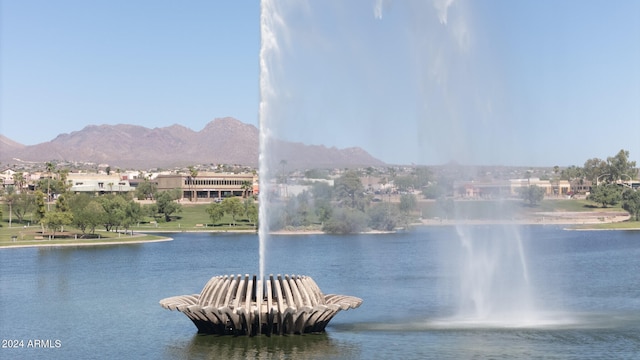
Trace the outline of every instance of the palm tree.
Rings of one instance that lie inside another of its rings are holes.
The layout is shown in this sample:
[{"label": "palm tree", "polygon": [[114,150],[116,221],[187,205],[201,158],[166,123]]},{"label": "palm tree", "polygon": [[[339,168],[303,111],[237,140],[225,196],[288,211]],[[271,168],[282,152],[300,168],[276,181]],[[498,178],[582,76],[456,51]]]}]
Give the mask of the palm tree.
[{"label": "palm tree", "polygon": [[22,172],[18,172],[18,173],[13,174],[14,185],[17,190],[15,191],[18,193],[22,192],[22,187],[24,186],[25,180],[24,175]]},{"label": "palm tree", "polygon": [[243,180],[241,187],[243,191],[243,198],[246,198],[249,190],[252,189],[252,183],[249,181],[245,180],[244,182]]},{"label": "palm tree", "polygon": [[280,161],[280,165],[282,166],[281,180],[282,188],[282,193],[281,195],[286,198],[287,197],[286,178],[285,168],[287,164],[287,161],[283,159],[283,160]]},{"label": "palm tree", "polygon": [[[387,191],[386,185],[388,182],[388,180],[386,176],[382,177],[381,177],[378,182],[382,187],[381,188],[385,191]],[[383,191],[380,191],[380,192],[382,196]]]},{"label": "palm tree", "polygon": [[50,201],[51,197],[50,190],[50,186],[51,174],[56,166],[51,162],[47,162],[46,165],[47,173],[47,211],[51,210],[50,209]]},{"label": "palm tree", "polygon": [[190,181],[191,194],[190,197],[190,201],[194,201],[193,200],[195,196],[195,200],[197,203],[197,197],[194,190],[193,191],[193,186],[195,186],[195,178],[196,178],[198,174],[198,170],[193,166],[188,166]]},{"label": "palm tree", "polygon": [[13,227],[12,226],[12,207],[13,203],[15,200],[15,190],[14,186],[9,186],[11,187],[6,188],[6,192],[4,196],[5,198],[5,202],[8,204],[9,208],[9,228]]}]

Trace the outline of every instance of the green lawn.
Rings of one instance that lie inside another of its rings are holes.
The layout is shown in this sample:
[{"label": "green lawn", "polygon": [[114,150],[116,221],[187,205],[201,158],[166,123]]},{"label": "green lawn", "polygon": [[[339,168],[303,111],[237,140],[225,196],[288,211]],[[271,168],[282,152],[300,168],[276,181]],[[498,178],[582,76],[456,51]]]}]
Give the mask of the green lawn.
[{"label": "green lawn", "polygon": [[195,204],[183,202],[182,211],[171,216],[171,221],[167,222],[161,221],[154,224],[153,219],[147,218],[137,226],[130,228],[135,231],[143,231],[147,230],[156,231],[179,231],[202,230],[250,230],[255,229],[254,223],[253,225],[245,218],[240,217],[236,219],[236,223],[233,227],[233,220],[230,216],[226,216],[216,223],[212,223],[206,210],[209,204]]},{"label": "green lawn", "polygon": [[607,223],[587,225],[578,225],[573,228],[577,229],[584,229],[607,230],[640,230],[640,221],[625,221],[623,222],[611,223]]},{"label": "green lawn", "polygon": [[[588,200],[545,200],[538,205],[533,207],[528,206],[522,201],[517,200],[497,201],[456,201],[454,205],[455,217],[460,219],[479,220],[506,219],[524,219],[536,212],[568,211],[572,212],[585,211],[624,211],[619,207],[600,208]],[[201,204],[183,203],[182,211],[172,216],[172,221],[155,223],[153,218],[148,218],[130,229],[137,233],[157,231],[230,231],[256,231],[255,226],[246,219],[241,218],[237,219],[235,226],[231,225],[233,221],[230,217],[223,218],[220,222],[213,224],[206,211],[208,204]],[[74,241],[90,242],[95,240],[80,240],[75,238],[81,236],[81,232],[71,227],[65,227],[65,234],[60,234],[53,240],[48,240],[48,236],[41,233],[41,227],[30,222],[32,215],[27,213],[25,223],[18,223],[14,217],[12,226],[9,228],[8,207],[3,204],[3,216],[0,223],[0,246],[13,245],[20,242],[32,243],[37,242],[58,243],[66,243]],[[449,216],[436,201],[420,201],[418,206],[423,218],[445,218]],[[640,222],[622,222],[624,223],[588,225],[592,228],[615,229],[634,228],[640,228]],[[95,234],[100,236],[101,240],[114,241],[124,241],[128,239],[135,239],[121,234],[104,232],[104,228],[97,228]],[[159,237],[137,237],[135,240],[152,240]]]},{"label": "green lawn", "polygon": [[436,201],[419,202],[419,208],[422,212],[422,218],[445,218],[453,216],[460,219],[484,220],[501,219],[513,219],[524,218],[532,216],[538,212],[553,212],[560,211],[564,212],[625,211],[620,207],[612,207],[602,208],[589,201],[573,199],[567,200],[566,199],[558,200],[545,200],[535,206],[529,206],[524,201],[518,200],[506,200],[502,201],[496,200],[471,200],[455,201],[454,209],[452,213],[447,214]]},{"label": "green lawn", "polygon": [[590,201],[574,199],[567,200],[561,199],[563,200],[545,200],[531,210],[544,212],[563,211],[569,212],[606,211],[625,211],[620,206],[603,208],[601,206]]},{"label": "green lawn", "polygon": [[[43,235],[40,225],[31,223],[32,214],[26,214],[25,219],[22,223],[18,222],[14,215],[10,227],[8,207],[2,203],[3,209],[0,230],[0,246],[8,246],[38,244],[50,244],[89,243],[98,241],[103,242],[141,241],[162,239],[162,237],[151,235],[137,236],[133,237],[117,233],[104,231],[104,227],[96,228],[95,236],[100,238],[82,239],[81,231],[70,226],[64,228],[65,233],[58,233],[54,239],[50,240],[48,234]],[[139,226],[134,226],[129,229],[137,233],[146,232],[200,231],[235,231],[239,230],[248,231],[255,230],[255,226],[249,223],[246,219],[238,218],[235,226],[230,225],[234,221],[229,217],[225,217],[218,223],[212,224],[206,210],[207,204],[187,204],[182,205],[182,211],[172,216],[172,221],[154,223],[154,218],[147,218],[142,221]]]}]

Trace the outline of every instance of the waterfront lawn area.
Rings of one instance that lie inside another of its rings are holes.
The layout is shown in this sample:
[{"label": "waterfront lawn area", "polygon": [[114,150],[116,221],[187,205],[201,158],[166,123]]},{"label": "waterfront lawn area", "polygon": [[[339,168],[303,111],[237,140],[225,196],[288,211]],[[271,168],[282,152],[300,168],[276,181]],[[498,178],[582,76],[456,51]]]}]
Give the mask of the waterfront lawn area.
[{"label": "waterfront lawn area", "polygon": [[0,228],[0,247],[10,246],[57,245],[82,245],[100,243],[113,243],[134,242],[157,241],[162,240],[167,238],[161,236],[142,234],[128,234],[111,232],[107,232],[103,230],[97,230],[95,236],[83,238],[81,232],[72,228],[56,233],[54,238],[50,238],[49,234],[42,234],[42,230],[40,226],[20,226],[16,224],[10,228],[7,223]]},{"label": "waterfront lawn area", "polygon": [[572,228],[577,229],[602,230],[640,230],[640,221],[622,221],[624,222],[607,223],[584,225],[577,225]]},{"label": "waterfront lawn area", "polygon": [[[244,218],[238,218],[234,226],[231,217],[226,216],[217,223],[212,223],[206,211],[208,204],[204,203],[199,204],[183,203],[182,211],[173,215],[171,222],[157,221],[152,218],[146,218],[138,224],[129,228],[129,232],[133,231],[137,236],[104,231],[104,227],[96,228],[95,237],[82,239],[82,232],[72,227],[65,227],[65,233],[57,233],[54,239],[49,240],[48,234],[43,234],[40,226],[27,221],[18,224],[14,216],[12,226],[9,228],[8,207],[3,203],[3,216],[0,223],[0,246],[41,243],[43,244],[84,243],[111,241],[116,242],[157,240],[162,238],[151,235],[137,235],[141,233],[197,231],[256,231],[256,226]],[[437,201],[419,201],[417,205],[423,219],[439,218],[446,219],[454,216],[459,219],[472,220],[496,220],[501,219],[520,220],[534,217],[536,212],[552,212],[556,211],[577,212],[624,211],[619,207],[602,208],[589,201],[572,199],[571,200],[560,199],[556,200],[545,200],[536,206],[528,206],[521,200],[507,200],[503,201],[491,200],[463,200],[454,202],[454,209],[447,212]],[[640,228],[640,222],[628,221],[608,224],[593,224],[584,227],[599,229],[621,229]],[[24,219],[31,219],[33,214],[27,214]]]},{"label": "waterfront lawn area", "polygon": [[242,217],[237,217],[234,225],[231,216],[226,215],[218,222],[212,223],[210,218],[206,210],[209,205],[208,203],[192,203],[182,201],[182,211],[171,216],[171,221],[167,222],[161,221],[155,222],[152,218],[147,218],[138,225],[130,227],[131,230],[140,232],[151,231],[230,231],[245,230],[247,231],[256,230],[255,225],[246,218]]},{"label": "waterfront lawn area", "polygon": [[[24,217],[25,221],[21,223],[13,216],[11,228],[9,222],[9,208],[3,203],[2,218],[0,222],[0,246],[7,246],[44,244],[48,245],[65,244],[88,244],[98,242],[125,242],[156,241],[164,238],[159,236],[141,234],[141,233],[164,232],[199,231],[255,231],[254,224],[249,223],[247,219],[237,218],[235,226],[231,225],[234,221],[229,217],[225,216],[219,223],[212,224],[206,210],[207,204],[183,204],[181,212],[172,216],[172,221],[155,223],[154,218],[146,218],[137,225],[131,227],[127,230],[128,234],[124,234],[124,229],[120,229],[120,233],[105,231],[104,226],[97,227],[94,236],[86,234],[84,239],[81,231],[71,226],[66,226],[63,232],[57,232],[51,240],[49,231],[43,235],[41,225],[32,223],[33,214],[28,214]],[[135,232],[134,236],[130,235],[131,231]]]},{"label": "waterfront lawn area", "polygon": [[417,204],[422,214],[422,218],[428,219],[439,218],[445,219],[450,218],[455,218],[467,220],[497,220],[501,219],[514,220],[531,218],[535,217],[535,213],[544,212],[612,212],[624,211],[620,206],[603,208],[590,201],[578,199],[547,199],[534,206],[530,206],[522,200],[465,200],[455,201],[453,208],[448,211],[441,204],[436,201],[422,201]]}]

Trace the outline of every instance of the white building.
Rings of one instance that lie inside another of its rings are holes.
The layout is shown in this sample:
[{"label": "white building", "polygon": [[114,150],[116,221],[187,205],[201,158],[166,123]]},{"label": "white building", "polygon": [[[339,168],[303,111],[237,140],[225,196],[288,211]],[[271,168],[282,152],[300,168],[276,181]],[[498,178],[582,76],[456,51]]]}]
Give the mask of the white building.
[{"label": "white building", "polygon": [[112,175],[100,174],[70,173],[67,177],[67,182],[70,186],[70,191],[76,193],[90,193],[94,194],[117,193],[126,193],[133,190],[128,180],[119,178],[121,177],[117,174],[110,174]]}]

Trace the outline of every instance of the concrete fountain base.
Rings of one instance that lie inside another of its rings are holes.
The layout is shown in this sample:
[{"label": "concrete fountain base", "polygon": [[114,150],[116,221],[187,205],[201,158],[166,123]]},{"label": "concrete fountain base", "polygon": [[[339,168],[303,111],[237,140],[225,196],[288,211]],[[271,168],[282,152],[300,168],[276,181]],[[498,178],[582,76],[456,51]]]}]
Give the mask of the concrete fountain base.
[{"label": "concrete fountain base", "polygon": [[322,332],[331,319],[340,311],[360,307],[362,299],[350,296],[330,294],[324,295],[311,277],[300,275],[270,276],[265,282],[247,274],[243,276],[226,275],[212,277],[204,287],[200,294],[184,295],[162,299],[159,304],[166,309],[182,312],[196,325],[199,333],[226,335],[276,335]]}]

